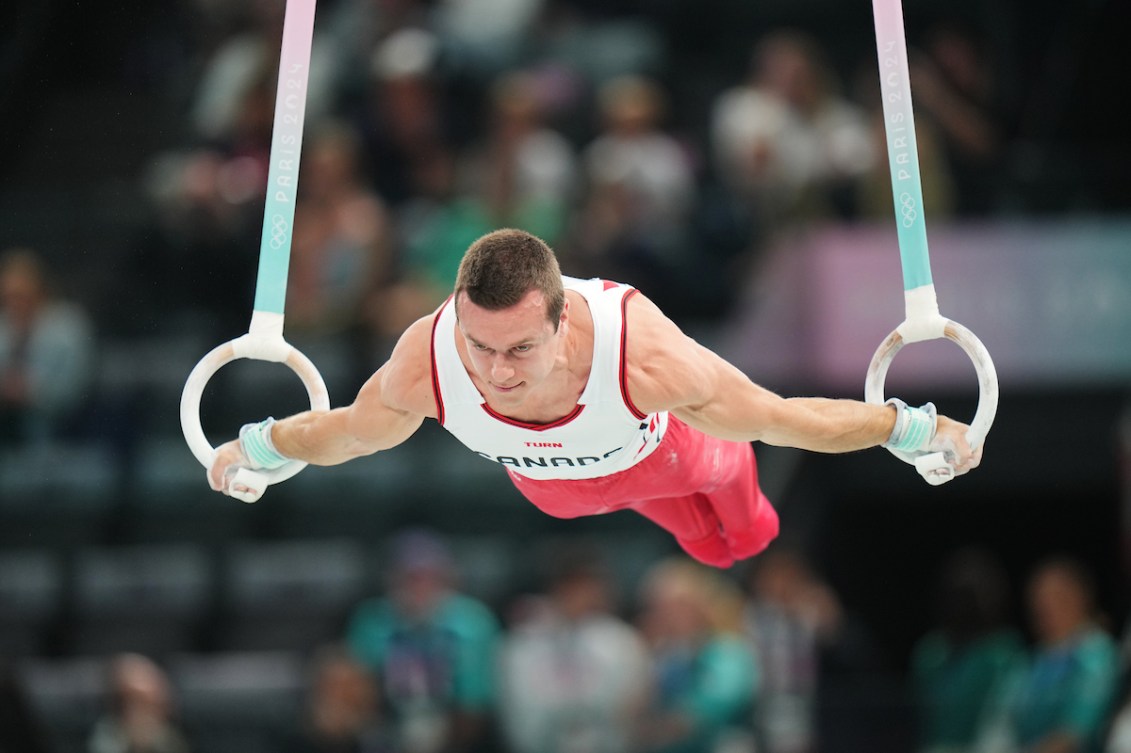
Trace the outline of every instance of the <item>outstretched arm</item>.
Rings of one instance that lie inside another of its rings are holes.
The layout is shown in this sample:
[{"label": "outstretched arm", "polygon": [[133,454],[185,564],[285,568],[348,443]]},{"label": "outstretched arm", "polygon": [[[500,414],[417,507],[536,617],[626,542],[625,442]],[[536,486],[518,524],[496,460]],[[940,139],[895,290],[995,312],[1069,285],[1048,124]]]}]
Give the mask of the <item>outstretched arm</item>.
[{"label": "outstretched arm", "polygon": [[265,468],[248,455],[261,455],[264,442],[271,453],[288,460],[297,460],[316,465],[333,465],[393,447],[403,442],[419,428],[425,418],[434,414],[430,386],[428,344],[431,328],[431,317],[426,317],[410,327],[402,337],[389,360],[364,385],[351,405],[327,411],[306,411],[252,430],[261,432],[259,452],[249,452],[248,440],[235,439],[219,447],[209,471],[209,481],[214,490],[227,492],[227,477],[240,468]]},{"label": "outstretched arm", "polygon": [[[890,405],[874,405],[855,400],[806,397],[785,398],[757,385],[733,365],[685,335],[655,305],[641,295],[635,295],[628,308],[628,374],[630,395],[642,411],[668,410],[688,424],[715,437],[739,441],[762,441],[769,444],[829,453],[843,453],[881,445],[888,441],[896,427],[897,409]],[[965,439],[965,425],[940,416],[934,438],[955,456],[955,469],[960,473],[976,466],[981,454],[972,452]]]}]

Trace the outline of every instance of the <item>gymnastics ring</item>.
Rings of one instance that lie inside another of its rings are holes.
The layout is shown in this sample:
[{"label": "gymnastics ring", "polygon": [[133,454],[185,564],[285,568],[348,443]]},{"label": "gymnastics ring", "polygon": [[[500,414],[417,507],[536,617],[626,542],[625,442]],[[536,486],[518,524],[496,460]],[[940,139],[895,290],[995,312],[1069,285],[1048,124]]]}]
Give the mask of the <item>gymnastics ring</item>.
[{"label": "gymnastics ring", "polygon": [[[297,374],[305,387],[313,410],[329,410],[329,394],[322,377],[312,362],[303,354],[280,337],[267,338],[246,334],[216,347],[202,358],[190,373],[183,390],[180,405],[180,416],[183,434],[189,447],[198,461],[207,469],[211,467],[216,450],[208,441],[201,426],[199,411],[204,388],[213,375],[221,368],[234,360],[243,359],[283,362]],[[241,468],[230,482],[228,492],[232,496],[245,502],[256,502],[268,486],[289,479],[306,467],[307,463],[300,461],[292,461],[274,470],[253,471]],[[246,487],[250,491],[242,491],[236,488],[237,484]]]},{"label": "gymnastics ring", "polygon": [[[959,323],[945,319],[942,336],[959,345],[971,360],[976,370],[979,387],[979,400],[977,408],[966,435],[967,441],[972,449],[981,445],[988,433],[996,415],[998,403],[998,383],[996,369],[987,349],[971,331]],[[865,402],[882,405],[885,401],[884,389],[887,372],[896,354],[909,342],[922,341],[907,339],[897,327],[881,344],[873,356],[867,372],[865,387]],[[914,465],[927,482],[933,485],[939,485],[954,478],[954,469],[946,461],[944,453],[910,454],[890,449],[895,456],[908,463]]]},{"label": "gymnastics ring", "polygon": [[[302,379],[313,410],[329,410],[329,397],[324,381],[311,361],[283,339],[284,308],[301,149],[316,4],[316,0],[286,0],[268,175],[255,299],[248,333],[215,348],[200,360],[189,375],[182,393],[180,412],[182,430],[191,451],[206,469],[211,468],[216,451],[205,437],[198,415],[205,385],[218,370],[236,358],[285,363]],[[306,467],[306,462],[292,461],[270,472],[240,468],[228,483],[227,494],[245,502],[257,502],[268,485],[288,479]]]},{"label": "gymnastics ring", "polygon": [[[924,205],[916,140],[902,5],[901,0],[872,0],[885,131],[903,279],[906,316],[904,322],[884,340],[873,357],[866,376],[865,402],[877,404],[884,403],[884,385],[890,362],[906,343],[945,338],[957,343],[971,359],[977,372],[980,389],[978,408],[965,438],[972,449],[979,447],[988,433],[997,410],[998,386],[996,371],[989,353],[979,339],[967,328],[940,315],[931,272],[923,209]],[[892,454],[915,467],[929,484],[938,485],[952,479],[956,473],[943,452],[906,453],[889,448]]]}]

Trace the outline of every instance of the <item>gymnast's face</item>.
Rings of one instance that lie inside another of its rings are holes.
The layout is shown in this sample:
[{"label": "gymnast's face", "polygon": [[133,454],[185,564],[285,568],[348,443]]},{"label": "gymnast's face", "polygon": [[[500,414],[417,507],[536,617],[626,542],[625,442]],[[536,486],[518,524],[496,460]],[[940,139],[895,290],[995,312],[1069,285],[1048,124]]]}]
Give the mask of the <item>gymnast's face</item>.
[{"label": "gymnast's face", "polygon": [[459,327],[465,342],[469,360],[476,375],[495,402],[519,405],[550,376],[564,350],[567,330],[568,300],[556,327],[547,317],[545,297],[539,291],[531,291],[516,305],[506,309],[493,311],[477,306],[462,293],[458,302]]}]

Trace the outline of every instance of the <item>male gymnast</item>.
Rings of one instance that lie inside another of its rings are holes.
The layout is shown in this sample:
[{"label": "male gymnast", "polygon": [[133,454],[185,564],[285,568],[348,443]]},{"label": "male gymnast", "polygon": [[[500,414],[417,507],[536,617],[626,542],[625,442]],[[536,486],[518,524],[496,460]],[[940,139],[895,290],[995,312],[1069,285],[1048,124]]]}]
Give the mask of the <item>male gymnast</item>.
[{"label": "male gymnast", "polygon": [[437,421],[471,450],[503,466],[518,490],[544,512],[563,519],[630,508],[669,531],[688,554],[707,564],[724,568],[761,552],[778,533],[778,516],[759,488],[752,441],[827,453],[843,453],[881,445],[912,453],[942,450],[958,475],[975,468],[982,454],[966,442],[967,425],[937,414],[930,403],[918,409],[894,399],[881,406],[853,400],[806,397],[784,398],[759,386],[723,358],[688,337],[644,295],[625,283],[563,277],[552,249],[525,231],[503,228],[473,242],[461,261],[453,294],[437,311],[413,323],[401,336],[388,361],[369,378],[351,405],[327,411],[309,411],[242,427],[239,438],[219,446],[208,474],[212,489],[225,492],[238,468],[273,469],[293,460],[329,466],[396,446],[410,437],[428,417]]}]

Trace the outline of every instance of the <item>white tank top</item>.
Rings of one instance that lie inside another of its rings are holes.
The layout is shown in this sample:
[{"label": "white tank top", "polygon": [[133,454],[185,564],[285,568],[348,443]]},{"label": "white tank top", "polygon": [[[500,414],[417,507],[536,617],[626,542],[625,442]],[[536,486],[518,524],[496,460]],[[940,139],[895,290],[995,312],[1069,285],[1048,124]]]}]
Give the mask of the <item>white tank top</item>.
[{"label": "white tank top", "polygon": [[626,391],[624,359],[625,345],[625,307],[635,288],[598,279],[584,280],[562,276],[566,289],[577,291],[588,304],[592,316],[594,348],[589,378],[572,412],[548,424],[531,424],[494,413],[474,384],[460,358],[455,343],[457,322],[451,298],[446,302],[435,319],[432,336],[432,373],[439,423],[471,450],[522,475],[534,479],[586,479],[609,475],[627,469],[650,455],[658,446],[667,427],[668,412],[645,414],[636,409]]}]

